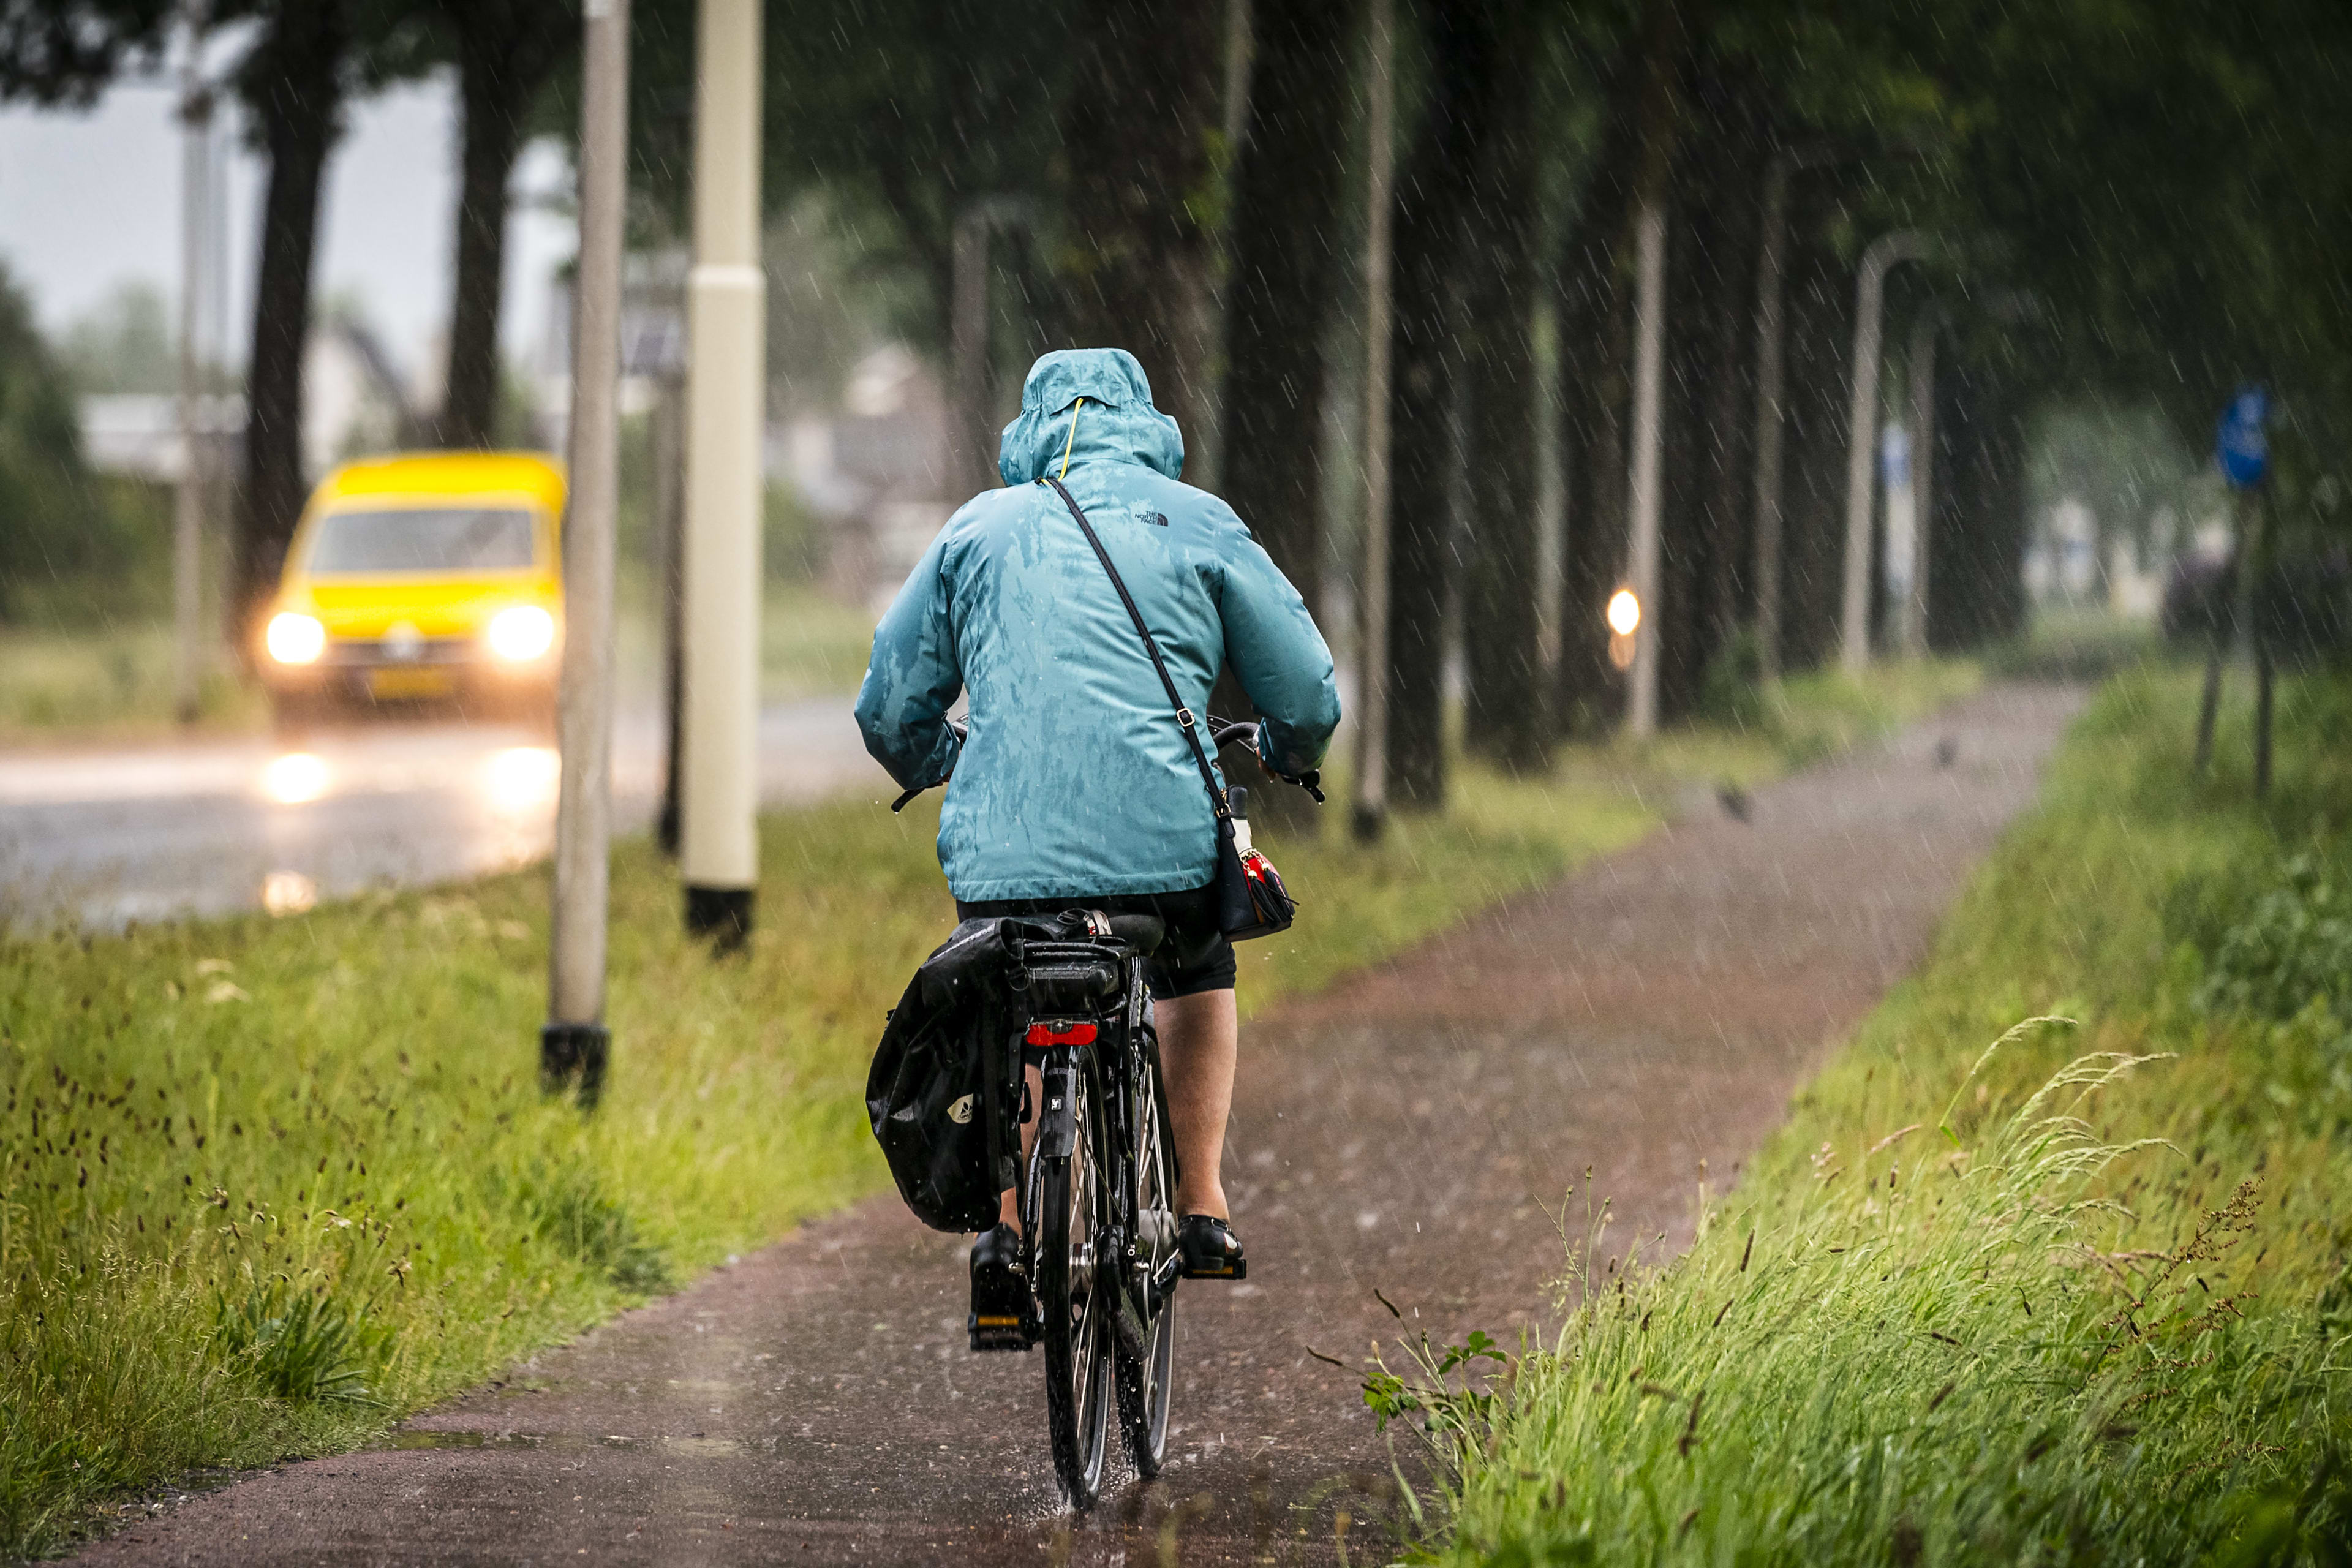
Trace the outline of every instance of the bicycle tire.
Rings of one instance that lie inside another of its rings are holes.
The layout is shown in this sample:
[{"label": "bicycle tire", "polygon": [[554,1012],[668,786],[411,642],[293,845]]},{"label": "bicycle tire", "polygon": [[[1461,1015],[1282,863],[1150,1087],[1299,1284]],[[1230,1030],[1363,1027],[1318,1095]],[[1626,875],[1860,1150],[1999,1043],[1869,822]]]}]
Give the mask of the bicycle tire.
[{"label": "bicycle tire", "polygon": [[1112,1330],[1093,1263],[1106,1204],[1100,1117],[1089,1071],[1076,1074],[1076,1143],[1072,1155],[1040,1160],[1040,1223],[1037,1268],[1046,1381],[1048,1425],[1056,1475],[1067,1501],[1074,1510],[1088,1510],[1099,1496],[1109,1445]]},{"label": "bicycle tire", "polygon": [[[1141,1480],[1155,1479],[1163,1466],[1171,1398],[1172,1360],[1175,1331],[1174,1298],[1171,1291],[1147,1322],[1144,1355],[1139,1358],[1116,1346],[1118,1401],[1121,1426],[1130,1459]],[[1139,1228],[1146,1210],[1157,1206],[1165,1212],[1172,1233],[1176,1173],[1171,1129],[1160,1083],[1156,1038],[1147,1034],[1135,1121],[1135,1149],[1130,1162]]]}]

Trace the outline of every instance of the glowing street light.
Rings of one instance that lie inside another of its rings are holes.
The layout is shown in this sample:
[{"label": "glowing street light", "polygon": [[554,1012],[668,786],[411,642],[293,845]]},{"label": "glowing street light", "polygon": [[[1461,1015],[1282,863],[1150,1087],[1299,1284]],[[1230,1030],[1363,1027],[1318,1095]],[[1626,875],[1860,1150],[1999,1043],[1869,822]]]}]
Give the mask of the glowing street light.
[{"label": "glowing street light", "polygon": [[1621,586],[1612,596],[1605,609],[1605,618],[1612,633],[1608,645],[1608,658],[1612,668],[1622,673],[1633,669],[1638,649],[1637,632],[1642,623],[1642,606],[1639,595],[1632,586]]},{"label": "glowing street light", "polygon": [[1615,636],[1631,637],[1639,627],[1642,613],[1640,600],[1631,587],[1621,587],[1612,595],[1608,603],[1605,614],[1608,625]]}]

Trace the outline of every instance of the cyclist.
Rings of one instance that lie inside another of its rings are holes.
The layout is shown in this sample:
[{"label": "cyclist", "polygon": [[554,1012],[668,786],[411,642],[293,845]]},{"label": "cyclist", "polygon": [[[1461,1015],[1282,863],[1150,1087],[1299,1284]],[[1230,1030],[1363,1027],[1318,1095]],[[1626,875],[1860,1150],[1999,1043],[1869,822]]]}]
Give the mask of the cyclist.
[{"label": "cyclist", "polygon": [[[1340,715],[1331,656],[1305,604],[1232,510],[1213,495],[1179,482],[1184,446],[1175,420],[1154,407],[1141,365],[1124,349],[1048,353],[1028,372],[1019,416],[1003,431],[999,471],[1007,488],[985,490],[950,518],[880,622],[856,712],[869,752],[906,789],[948,783],[937,847],[961,920],[1087,908],[1158,914],[1169,932],[1148,971],[1178,1167],[1179,1241],[1189,1277],[1234,1278],[1244,1264],[1220,1176],[1238,1040],[1233,948],[1219,928],[1213,812],[1176,716],[1115,588],[1045,476],[1065,483],[1118,565],[1190,710],[1202,715],[1222,667],[1231,667],[1260,717],[1259,759],[1269,771],[1294,778],[1318,767]],[[971,1259],[975,1312],[999,1311],[1020,1301],[1018,1207],[1006,1190],[996,1228],[979,1238]],[[971,700],[963,726],[947,717],[961,693]]]}]

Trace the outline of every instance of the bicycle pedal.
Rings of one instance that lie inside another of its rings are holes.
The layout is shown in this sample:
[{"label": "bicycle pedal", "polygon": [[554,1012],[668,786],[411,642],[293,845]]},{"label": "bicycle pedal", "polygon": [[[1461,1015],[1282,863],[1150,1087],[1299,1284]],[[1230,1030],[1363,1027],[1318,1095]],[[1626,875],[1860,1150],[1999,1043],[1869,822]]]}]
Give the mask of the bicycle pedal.
[{"label": "bicycle pedal", "polygon": [[1246,1279],[1247,1261],[1244,1258],[1237,1260],[1213,1262],[1186,1267],[1181,1277],[1185,1279],[1234,1281],[1238,1282]]},{"label": "bicycle pedal", "polygon": [[996,1352],[1025,1352],[1031,1342],[1019,1316],[982,1315],[975,1313],[967,1318],[971,1349],[974,1353]]}]

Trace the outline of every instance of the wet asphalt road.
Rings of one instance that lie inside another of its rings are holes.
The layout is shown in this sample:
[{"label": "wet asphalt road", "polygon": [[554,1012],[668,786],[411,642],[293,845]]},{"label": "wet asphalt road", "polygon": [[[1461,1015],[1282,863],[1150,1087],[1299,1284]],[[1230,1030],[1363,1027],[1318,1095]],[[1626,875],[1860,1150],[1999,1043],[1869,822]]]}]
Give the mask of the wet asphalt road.
[{"label": "wet asphalt road", "polygon": [[1443,1342],[1480,1327],[1508,1342],[1556,1321],[1563,1245],[1549,1215],[1591,1166],[1616,1216],[1602,1252],[1683,1246],[1703,1160],[1720,1187],[1782,1114],[1788,1096],[1876,998],[1918,960],[1942,910],[2011,816],[2032,800],[2039,766],[2081,700],[2069,689],[1991,689],[1875,752],[1756,791],[1748,822],[1699,815],[1245,1030],[1228,1183],[1253,1262],[1247,1285],[1184,1287],[1172,1464],[1158,1484],[1114,1486],[1094,1516],[1074,1521],[1057,1504],[1045,1438],[1039,1357],[971,1357],[961,1348],[962,1240],[922,1231],[887,1195],[835,1216],[407,1425],[383,1450],[287,1466],[188,1502],[90,1550],[90,1563],[793,1563],[948,1564],[1307,1561],[1384,1561],[1391,1468],[1350,1373],[1325,1363],[1423,1330]]},{"label": "wet asphalt road", "polygon": [[[0,755],[0,926],[63,918],[94,927],[349,895],[373,886],[428,884],[514,867],[542,858],[551,847],[558,762],[550,735],[523,727],[446,721],[360,724],[325,729],[297,742],[220,740],[95,750],[30,750]],[[865,752],[845,697],[777,705],[762,713],[760,742],[762,798],[771,804],[803,801],[864,784],[886,799],[896,791]],[[655,810],[664,752],[656,719],[640,711],[616,725],[614,773],[617,826],[641,830]]]}]

